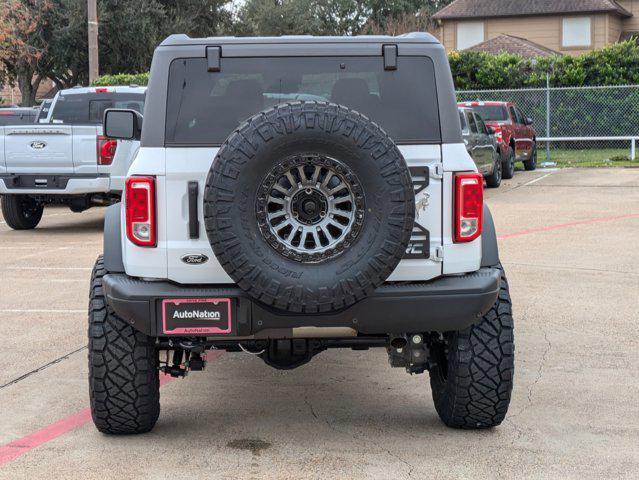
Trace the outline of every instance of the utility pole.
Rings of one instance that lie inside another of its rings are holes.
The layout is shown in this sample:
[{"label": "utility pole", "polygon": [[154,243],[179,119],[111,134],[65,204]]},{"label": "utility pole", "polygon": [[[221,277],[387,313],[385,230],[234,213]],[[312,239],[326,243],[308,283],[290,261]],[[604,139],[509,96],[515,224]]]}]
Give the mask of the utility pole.
[{"label": "utility pole", "polygon": [[99,75],[98,46],[98,29],[97,6],[96,0],[87,0],[88,22],[89,72],[89,81],[91,82],[95,80]]},{"label": "utility pole", "polygon": [[[551,118],[550,79],[550,73],[547,72],[546,77],[546,137],[550,139],[551,133],[550,134],[551,125]],[[546,142],[546,162],[551,162],[551,157],[550,142],[548,139]]]}]

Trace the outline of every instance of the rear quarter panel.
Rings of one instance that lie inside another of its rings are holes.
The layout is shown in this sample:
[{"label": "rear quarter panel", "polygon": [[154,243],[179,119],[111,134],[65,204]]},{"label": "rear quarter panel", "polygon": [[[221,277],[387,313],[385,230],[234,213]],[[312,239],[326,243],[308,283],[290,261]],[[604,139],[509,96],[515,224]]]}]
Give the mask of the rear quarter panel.
[{"label": "rear quarter panel", "polygon": [[475,271],[480,268],[482,252],[481,241],[481,236],[473,241],[466,243],[453,243],[453,221],[454,217],[453,180],[454,172],[472,172],[477,170],[463,143],[458,144],[442,144],[442,156],[444,168],[443,185],[443,269],[442,274],[455,274]]},{"label": "rear quarter panel", "polygon": [[166,211],[165,154],[164,148],[146,148],[140,150],[127,175],[135,175],[154,176],[156,180],[156,202],[157,222],[157,248],[144,248],[133,245],[126,237],[125,209],[126,203],[125,197],[121,211],[122,250],[125,269],[128,275],[146,278],[167,278],[167,233],[166,216],[160,213]]}]

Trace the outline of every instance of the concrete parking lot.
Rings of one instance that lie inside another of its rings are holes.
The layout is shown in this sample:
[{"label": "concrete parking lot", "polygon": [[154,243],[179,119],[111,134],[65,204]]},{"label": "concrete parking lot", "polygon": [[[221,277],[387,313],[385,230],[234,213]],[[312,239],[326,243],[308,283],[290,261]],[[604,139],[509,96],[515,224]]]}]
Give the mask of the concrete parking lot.
[{"label": "concrete parking lot", "polygon": [[90,270],[101,248],[103,210],[96,209],[75,215],[64,209],[49,209],[37,230],[26,232],[11,231],[0,219],[0,322],[3,351],[0,373],[0,478],[70,478],[74,479],[179,478],[385,479],[390,478],[639,478],[639,178],[639,169],[576,170],[517,172],[515,178],[486,193],[500,236],[501,257],[509,277],[516,321],[516,379],[510,413],[502,426],[486,432],[451,431],[441,424],[432,405],[427,375],[413,376],[388,366],[385,351],[331,351],[320,354],[308,365],[290,372],[274,371],[247,354],[224,354],[210,359],[207,370],[162,386],[162,414],[154,432],[142,436],[110,437],[97,433],[90,421],[87,384],[86,309]]}]

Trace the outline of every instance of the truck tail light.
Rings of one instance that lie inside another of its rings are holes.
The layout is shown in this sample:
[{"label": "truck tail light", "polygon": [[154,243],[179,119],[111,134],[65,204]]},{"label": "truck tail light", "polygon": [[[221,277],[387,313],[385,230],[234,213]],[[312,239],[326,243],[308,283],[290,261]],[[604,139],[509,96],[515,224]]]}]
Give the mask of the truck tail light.
[{"label": "truck tail light", "polygon": [[481,174],[477,173],[459,173],[454,175],[454,197],[455,201],[454,238],[454,242],[469,242],[480,236],[482,231],[483,215],[483,178]]},{"label": "truck tail light", "polygon": [[97,138],[97,165],[111,165],[114,159],[117,147],[117,140],[109,139],[105,136],[99,135]]},{"label": "truck tail light", "polygon": [[146,247],[156,247],[156,230],[155,195],[155,181],[153,177],[132,176],[126,179],[125,195],[126,225],[127,237],[135,245]]},{"label": "truck tail light", "polygon": [[495,133],[494,134],[495,138],[500,141],[501,141],[502,137],[502,127],[500,126],[494,126],[493,128]]}]

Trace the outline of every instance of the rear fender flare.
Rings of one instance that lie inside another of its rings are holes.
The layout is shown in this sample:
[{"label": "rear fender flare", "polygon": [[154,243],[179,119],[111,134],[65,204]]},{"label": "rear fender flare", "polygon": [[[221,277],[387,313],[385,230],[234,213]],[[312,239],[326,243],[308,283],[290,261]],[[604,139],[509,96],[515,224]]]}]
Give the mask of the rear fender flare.
[{"label": "rear fender flare", "polygon": [[104,255],[104,266],[107,272],[114,273],[125,273],[122,251],[121,220],[121,203],[119,203],[109,206],[106,210],[104,225],[103,249]]},{"label": "rear fender flare", "polygon": [[483,216],[483,229],[481,238],[482,246],[482,252],[481,267],[492,267],[500,264],[496,232],[493,219],[489,209],[487,205],[484,205]]}]

